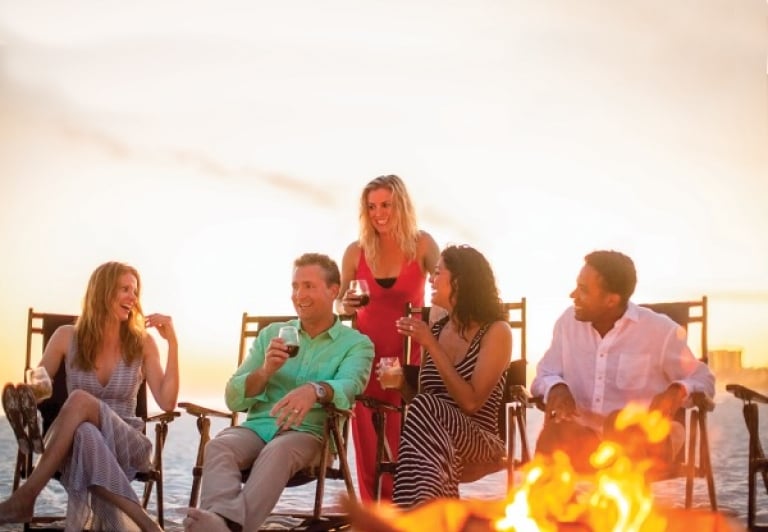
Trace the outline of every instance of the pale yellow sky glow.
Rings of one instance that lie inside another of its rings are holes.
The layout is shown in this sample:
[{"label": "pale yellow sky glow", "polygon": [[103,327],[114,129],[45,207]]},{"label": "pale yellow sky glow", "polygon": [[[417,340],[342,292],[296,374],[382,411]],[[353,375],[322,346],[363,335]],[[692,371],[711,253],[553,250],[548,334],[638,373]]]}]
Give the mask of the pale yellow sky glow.
[{"label": "pale yellow sky glow", "polygon": [[763,0],[679,2],[632,0],[627,2],[506,0],[470,2],[274,1],[104,3],[84,0],[0,2],[0,239],[4,256],[0,263],[0,381],[21,378],[27,309],[77,313],[89,273],[104,260],[124,260],[143,273],[145,311],[173,314],[182,346],[182,399],[219,394],[234,365],[241,312],[290,313],[290,264],[303,251],[322,251],[339,260],[346,244],[356,237],[358,193],[368,180],[385,172],[401,174],[412,192],[422,226],[441,244],[470,242],[491,258],[505,299],[529,298],[529,357],[534,363],[546,347],[554,319],[564,309],[584,254],[596,248],[617,248],[634,257],[639,271],[637,302],[711,296],[710,346],[742,346],[746,366],[768,365],[768,207],[768,75],[768,7]]}]

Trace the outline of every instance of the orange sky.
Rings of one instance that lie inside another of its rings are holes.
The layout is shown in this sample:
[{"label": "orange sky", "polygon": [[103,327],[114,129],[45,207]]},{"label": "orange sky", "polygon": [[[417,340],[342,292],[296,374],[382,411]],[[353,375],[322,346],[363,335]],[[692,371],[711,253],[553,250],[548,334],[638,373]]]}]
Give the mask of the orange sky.
[{"label": "orange sky", "polygon": [[183,396],[217,395],[234,364],[241,311],[272,313],[289,312],[290,262],[299,253],[313,249],[338,257],[356,234],[356,200],[362,185],[377,174],[400,173],[412,192],[421,223],[440,243],[472,243],[492,259],[505,298],[528,297],[530,308],[529,356],[534,362],[546,347],[552,322],[564,307],[584,253],[603,246],[623,250],[635,258],[639,271],[638,302],[711,295],[710,346],[741,345],[747,365],[768,365],[768,250],[764,236],[768,227],[768,119],[766,2],[707,0],[693,4],[651,0],[611,6],[598,1],[572,2],[496,1],[460,5],[423,1],[401,6],[369,2],[234,3],[226,11],[203,2],[139,3],[99,8],[91,3],[38,2],[0,8],[0,239],[2,243],[0,320],[1,380],[21,378],[26,308],[76,313],[89,273],[103,260],[127,260],[145,276],[145,310],[172,313],[182,341]]}]

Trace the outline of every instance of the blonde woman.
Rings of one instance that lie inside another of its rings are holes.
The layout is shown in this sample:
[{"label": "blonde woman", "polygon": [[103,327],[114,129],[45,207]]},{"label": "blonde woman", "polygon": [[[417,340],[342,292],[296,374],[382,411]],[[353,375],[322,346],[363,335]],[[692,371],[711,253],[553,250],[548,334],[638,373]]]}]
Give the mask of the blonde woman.
[{"label": "blonde woman", "polygon": [[[338,311],[345,314],[357,313],[357,328],[372,340],[375,349],[374,368],[382,357],[399,356],[402,361],[403,341],[395,326],[396,320],[401,317],[407,302],[417,306],[423,305],[426,279],[436,266],[439,256],[439,248],[430,234],[418,228],[412,203],[403,180],[395,175],[376,177],[364,187],[360,197],[359,224],[359,238],[347,247],[342,258],[341,287]],[[376,463],[374,442],[376,437],[370,410],[358,402],[352,422],[352,427],[360,496],[365,501],[372,500],[375,494],[374,473]],[[370,379],[364,394],[382,400],[397,404],[402,400],[399,391],[392,389],[383,389],[377,379]],[[349,283],[355,279],[366,280],[370,290],[370,302],[363,307],[348,291]],[[390,448],[396,458],[400,429],[399,415],[388,415],[386,433]],[[391,500],[392,481],[386,476],[382,488],[382,499]],[[419,359],[413,359],[412,364],[419,364]]]},{"label": "blonde woman", "polygon": [[[0,523],[25,522],[31,517],[37,496],[58,469],[62,472],[61,481],[68,493],[66,530],[119,530],[125,528],[124,513],[142,530],[160,530],[159,525],[142,508],[130,482],[137,471],[146,471],[150,466],[152,443],[143,433],[143,420],[134,416],[139,385],[145,378],[158,406],[167,412],[175,409],[179,385],[177,340],[171,317],[159,314],[144,315],[140,301],[140,278],[136,269],[123,263],[109,262],[98,267],[91,275],[84,299],[82,311],[75,325],[62,326],[53,333],[40,362],[52,378],[65,365],[68,397],[46,435],[46,448],[29,479],[0,504]],[[146,330],[153,326],[168,345],[167,361],[163,370],[157,343]],[[20,386],[18,393],[29,391]]]}]

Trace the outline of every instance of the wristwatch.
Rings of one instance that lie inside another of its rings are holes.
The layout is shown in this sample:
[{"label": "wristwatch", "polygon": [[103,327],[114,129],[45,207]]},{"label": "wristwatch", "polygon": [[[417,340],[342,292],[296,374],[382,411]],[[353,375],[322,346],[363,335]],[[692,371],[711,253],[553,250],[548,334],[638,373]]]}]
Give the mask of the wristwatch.
[{"label": "wristwatch", "polygon": [[314,389],[317,397],[317,402],[321,402],[327,397],[327,393],[325,388],[322,384],[315,382],[310,382]]}]

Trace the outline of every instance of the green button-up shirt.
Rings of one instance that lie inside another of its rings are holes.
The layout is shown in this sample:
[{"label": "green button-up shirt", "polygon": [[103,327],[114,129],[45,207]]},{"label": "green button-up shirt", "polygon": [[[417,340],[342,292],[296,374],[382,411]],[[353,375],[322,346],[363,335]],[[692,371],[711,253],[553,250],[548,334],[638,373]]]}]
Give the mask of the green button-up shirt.
[{"label": "green button-up shirt", "polygon": [[[255,431],[264,442],[269,442],[278,431],[274,416],[269,413],[274,404],[292,390],[309,382],[323,381],[333,388],[333,402],[336,407],[343,409],[351,408],[355,396],[362,393],[369,379],[374,353],[373,345],[368,337],[344,324],[337,317],[335,322],[328,330],[312,338],[302,329],[299,319],[284,323],[273,323],[263,329],[255,339],[244,361],[227,383],[225,393],[226,405],[233,411],[247,411],[247,419],[241,425]],[[299,328],[300,348],[297,356],[289,359],[268,381],[263,392],[253,397],[245,397],[246,378],[249,374],[263,365],[266,351],[270,341],[277,336],[280,327],[288,323]],[[313,433],[322,438],[326,413],[320,404],[316,403],[294,430]]]}]

